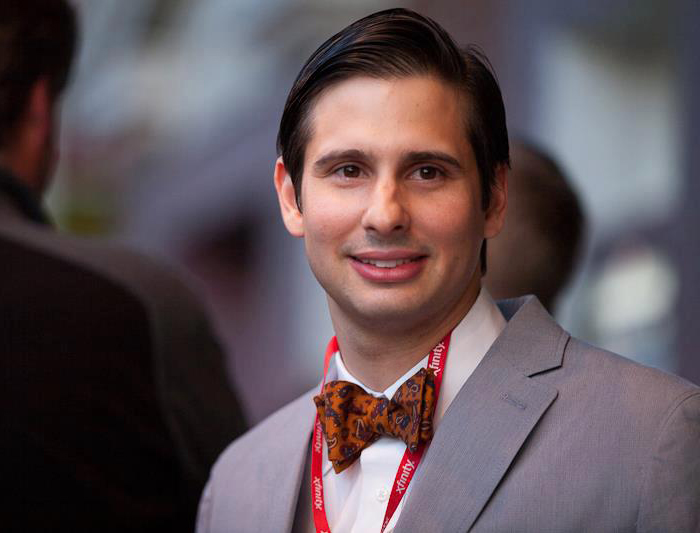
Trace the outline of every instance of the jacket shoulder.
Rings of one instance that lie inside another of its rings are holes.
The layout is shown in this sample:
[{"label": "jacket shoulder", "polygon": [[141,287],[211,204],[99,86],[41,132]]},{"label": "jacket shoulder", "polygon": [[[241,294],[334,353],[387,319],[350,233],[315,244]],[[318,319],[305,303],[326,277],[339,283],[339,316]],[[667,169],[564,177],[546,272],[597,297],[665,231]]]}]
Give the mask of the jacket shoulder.
[{"label": "jacket shoulder", "polygon": [[271,456],[285,457],[287,439],[292,435],[306,434],[310,436],[313,422],[314,408],[312,398],[315,391],[309,391],[272,414],[229,445],[222,453],[212,469],[210,481],[228,477],[245,475],[248,470],[257,468],[258,463],[269,464]]},{"label": "jacket shoulder", "polygon": [[[616,417],[615,426],[629,428],[628,434],[635,444],[638,452],[637,480],[639,493],[637,531],[695,531],[700,521],[700,456],[698,452],[700,445],[700,387],[675,375],[639,364],[616,354],[589,345],[573,338],[567,348],[565,359],[570,367],[596,368],[595,376],[588,382],[598,398],[607,398],[605,408]],[[615,391],[615,396],[605,391]]]},{"label": "jacket shoulder", "polygon": [[565,350],[564,367],[568,367],[571,371],[590,370],[595,372],[597,382],[613,385],[617,388],[642,392],[647,397],[652,396],[657,402],[666,399],[666,404],[669,408],[677,399],[688,394],[700,393],[700,387],[678,376],[655,368],[649,367],[617,354],[591,345],[572,336]]},{"label": "jacket shoulder", "polygon": [[131,292],[152,306],[157,306],[156,301],[162,299],[179,302],[183,306],[198,307],[198,301],[189,288],[192,280],[186,278],[185,273],[174,269],[137,251],[102,238],[81,237],[58,232],[50,228],[29,223],[23,220],[10,220],[1,228],[0,237],[15,245],[69,264],[74,268],[86,271],[102,277]]},{"label": "jacket shoulder", "polygon": [[231,524],[236,524],[237,530],[246,531],[277,530],[281,527],[285,528],[293,516],[309,449],[309,440],[313,426],[315,409],[310,391],[279,410],[231,444],[221,455],[212,469],[209,481],[200,501],[197,523],[197,533],[204,533],[230,530]]}]

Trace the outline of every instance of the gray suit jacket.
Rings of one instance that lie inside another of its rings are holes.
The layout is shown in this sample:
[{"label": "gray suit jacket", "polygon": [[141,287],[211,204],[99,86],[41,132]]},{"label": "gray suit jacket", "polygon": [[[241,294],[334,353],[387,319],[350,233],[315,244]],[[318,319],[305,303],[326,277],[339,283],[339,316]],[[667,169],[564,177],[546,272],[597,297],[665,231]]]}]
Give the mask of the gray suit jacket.
[{"label": "gray suit jacket", "polygon": [[[509,323],[449,407],[425,455],[395,529],[396,533],[437,531],[450,532],[700,532],[700,389],[686,381],[587,345],[571,337],[554,322],[534,296],[498,303]],[[218,459],[200,503],[198,533],[290,531],[294,522],[299,496],[311,490],[303,484],[314,415],[313,390],[276,413],[234,443]]]}]

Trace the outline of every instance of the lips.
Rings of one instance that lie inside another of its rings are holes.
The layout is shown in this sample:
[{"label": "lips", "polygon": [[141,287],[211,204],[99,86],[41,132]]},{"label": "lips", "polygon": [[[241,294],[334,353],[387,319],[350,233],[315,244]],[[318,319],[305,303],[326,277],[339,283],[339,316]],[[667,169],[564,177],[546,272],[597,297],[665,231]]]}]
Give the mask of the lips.
[{"label": "lips", "polygon": [[393,268],[416,260],[418,258],[403,259],[389,260],[371,259],[367,259],[355,258],[365,264],[369,264],[375,266],[379,268]]},{"label": "lips", "polygon": [[368,281],[376,283],[397,283],[409,281],[419,275],[424,266],[427,256],[409,252],[371,252],[350,256],[352,266],[361,277]]}]

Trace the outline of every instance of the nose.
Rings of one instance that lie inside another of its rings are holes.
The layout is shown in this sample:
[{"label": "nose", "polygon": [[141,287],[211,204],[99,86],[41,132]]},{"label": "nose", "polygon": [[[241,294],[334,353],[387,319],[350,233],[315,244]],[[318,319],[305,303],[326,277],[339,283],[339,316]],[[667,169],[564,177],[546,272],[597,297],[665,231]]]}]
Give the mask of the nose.
[{"label": "nose", "polygon": [[380,235],[390,235],[403,233],[409,228],[410,218],[406,203],[407,199],[395,177],[387,175],[379,177],[372,188],[362,220],[363,227],[366,231]]}]

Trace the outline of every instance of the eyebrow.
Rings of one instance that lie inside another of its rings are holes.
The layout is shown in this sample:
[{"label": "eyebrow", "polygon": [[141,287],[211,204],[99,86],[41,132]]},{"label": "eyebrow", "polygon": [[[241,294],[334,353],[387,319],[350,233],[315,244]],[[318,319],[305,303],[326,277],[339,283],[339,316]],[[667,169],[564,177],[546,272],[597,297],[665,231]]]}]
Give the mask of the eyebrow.
[{"label": "eyebrow", "polygon": [[[313,165],[315,171],[320,171],[334,162],[346,160],[365,161],[372,159],[370,155],[363,151],[358,149],[350,149],[346,150],[336,150],[328,152],[316,160]],[[402,155],[402,162],[405,164],[410,164],[428,161],[440,161],[453,167],[459,170],[463,170],[462,166],[456,158],[444,152],[438,151],[417,151],[415,152],[408,152]]]},{"label": "eyebrow", "polygon": [[313,165],[315,171],[319,172],[332,163],[344,160],[366,161],[371,158],[363,151],[356,149],[349,149],[347,150],[336,150],[328,152],[315,161]]},{"label": "eyebrow", "polygon": [[415,163],[427,161],[440,161],[453,167],[459,170],[463,170],[462,166],[458,160],[449,154],[439,151],[420,151],[418,152],[409,152],[403,156],[403,160],[408,163]]}]

